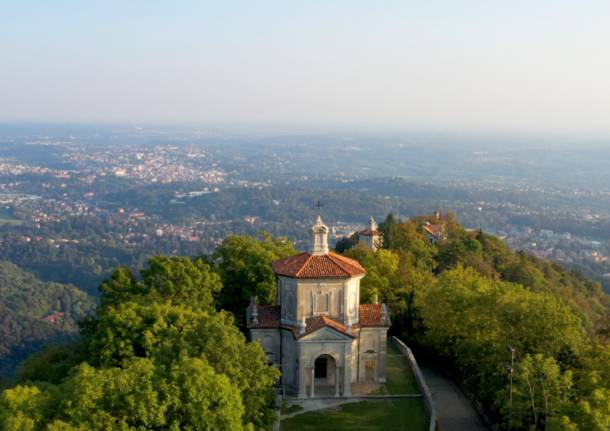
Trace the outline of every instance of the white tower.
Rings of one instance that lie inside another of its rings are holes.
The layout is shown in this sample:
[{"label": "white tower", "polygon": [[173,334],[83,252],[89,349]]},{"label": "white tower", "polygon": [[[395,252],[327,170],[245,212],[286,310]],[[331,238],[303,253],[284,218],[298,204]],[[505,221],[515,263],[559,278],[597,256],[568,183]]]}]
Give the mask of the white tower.
[{"label": "white tower", "polygon": [[329,229],[323,222],[319,214],[315,223],[312,227],[312,243],[311,254],[315,256],[316,255],[325,255],[329,253],[328,244],[328,235]]},{"label": "white tower", "polygon": [[377,230],[378,226],[374,218],[371,215],[370,222],[370,230],[373,232]]},{"label": "white tower", "polygon": [[378,250],[381,244],[381,233],[376,222],[372,216],[370,222],[369,228],[358,232],[359,243],[364,245],[368,248],[374,251]]}]

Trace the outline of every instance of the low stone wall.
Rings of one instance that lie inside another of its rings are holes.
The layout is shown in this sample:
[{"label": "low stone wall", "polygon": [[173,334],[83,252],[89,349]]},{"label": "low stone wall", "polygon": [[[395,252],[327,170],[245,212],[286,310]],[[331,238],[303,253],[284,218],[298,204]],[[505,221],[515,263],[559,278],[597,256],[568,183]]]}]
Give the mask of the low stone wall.
[{"label": "low stone wall", "polygon": [[435,403],[432,397],[432,394],[425,380],[413,354],[409,347],[396,337],[392,335],[391,339],[405,356],[413,373],[419,388],[423,395],[426,407],[430,416],[429,431],[436,431],[437,415]]}]

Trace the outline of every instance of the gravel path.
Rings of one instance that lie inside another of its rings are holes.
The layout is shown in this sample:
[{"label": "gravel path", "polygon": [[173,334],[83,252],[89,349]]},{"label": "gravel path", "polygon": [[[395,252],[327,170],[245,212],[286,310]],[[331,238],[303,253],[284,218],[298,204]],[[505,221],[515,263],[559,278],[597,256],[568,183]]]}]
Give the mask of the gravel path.
[{"label": "gravel path", "polygon": [[438,418],[439,431],[488,431],[489,429],[480,418],[468,399],[454,382],[441,374],[431,369],[424,363],[419,363],[420,368],[429,387],[436,403]]}]

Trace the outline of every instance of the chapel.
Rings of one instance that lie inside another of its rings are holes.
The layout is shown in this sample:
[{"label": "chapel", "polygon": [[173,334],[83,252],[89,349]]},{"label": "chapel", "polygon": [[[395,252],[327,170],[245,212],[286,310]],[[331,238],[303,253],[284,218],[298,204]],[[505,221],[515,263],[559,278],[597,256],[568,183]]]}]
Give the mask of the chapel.
[{"label": "chapel", "polygon": [[351,397],[353,384],[361,382],[385,382],[387,332],[391,323],[386,306],[378,303],[360,304],[360,281],[367,273],[357,261],[329,251],[328,240],[329,229],[319,215],[311,230],[311,247],[308,251],[274,262],[272,268],[277,277],[278,289],[277,305],[256,304],[253,300],[247,309],[247,325],[251,339],[260,342],[268,356],[268,360],[280,368],[282,393],[300,398],[313,398],[317,396]]}]

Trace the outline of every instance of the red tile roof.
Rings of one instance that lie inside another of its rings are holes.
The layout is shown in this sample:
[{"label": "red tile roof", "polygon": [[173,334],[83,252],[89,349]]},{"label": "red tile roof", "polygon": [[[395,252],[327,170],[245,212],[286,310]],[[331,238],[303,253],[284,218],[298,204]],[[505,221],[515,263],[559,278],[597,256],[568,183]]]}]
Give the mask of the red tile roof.
[{"label": "red tile roof", "polygon": [[366,274],[364,268],[356,261],[332,252],[327,254],[321,255],[314,255],[310,253],[303,253],[295,255],[272,263],[273,271],[278,275],[296,278],[348,278]]},{"label": "red tile roof", "polygon": [[248,323],[248,328],[278,328],[280,324],[281,314],[281,309],[279,305],[271,306],[273,305],[256,305],[258,314],[257,318],[258,322],[255,326],[250,319]]},{"label": "red tile roof", "polygon": [[381,304],[360,304],[359,309],[359,323],[361,327],[377,327],[390,326],[390,325],[387,319],[385,319],[383,308]]},{"label": "red tile roof", "polygon": [[335,330],[351,337],[356,337],[352,332],[349,332],[344,324],[329,317],[324,315],[320,316],[311,317],[306,319],[306,326],[305,333],[300,335],[301,337],[307,335],[320,329],[326,326],[330,327]]},{"label": "red tile roof", "polygon": [[442,235],[444,227],[442,224],[430,224],[428,225],[424,225],[424,229],[430,234],[435,237],[438,238]]},{"label": "red tile roof", "polygon": [[57,311],[43,318],[42,320],[52,323],[56,323],[57,322],[65,316],[65,314],[66,313]]}]

